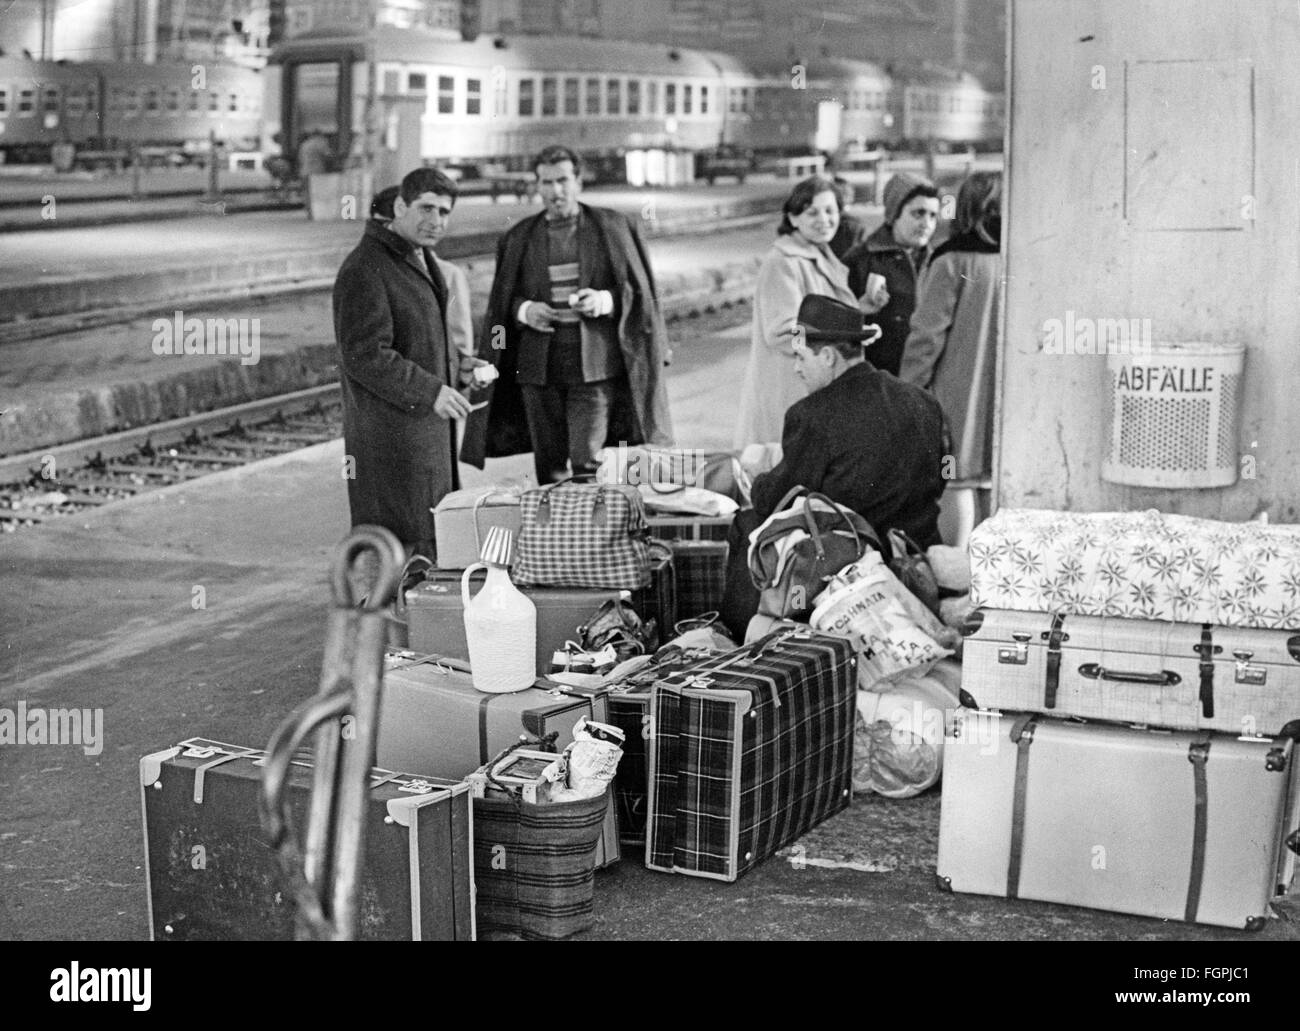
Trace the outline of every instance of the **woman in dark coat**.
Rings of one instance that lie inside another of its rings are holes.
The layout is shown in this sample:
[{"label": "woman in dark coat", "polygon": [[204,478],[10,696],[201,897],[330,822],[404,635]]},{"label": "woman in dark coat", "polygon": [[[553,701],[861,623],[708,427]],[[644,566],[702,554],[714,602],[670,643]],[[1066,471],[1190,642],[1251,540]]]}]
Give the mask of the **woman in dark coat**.
[{"label": "woman in dark coat", "polygon": [[884,191],[884,223],[863,242],[850,249],[843,259],[849,271],[849,285],[863,311],[874,315],[882,330],[882,337],[867,349],[867,358],[876,368],[898,375],[909,330],[909,322],[916,303],[918,277],[930,259],[930,242],[936,229],[939,207],[939,194],[933,183],[919,175],[905,172],[892,176]]}]

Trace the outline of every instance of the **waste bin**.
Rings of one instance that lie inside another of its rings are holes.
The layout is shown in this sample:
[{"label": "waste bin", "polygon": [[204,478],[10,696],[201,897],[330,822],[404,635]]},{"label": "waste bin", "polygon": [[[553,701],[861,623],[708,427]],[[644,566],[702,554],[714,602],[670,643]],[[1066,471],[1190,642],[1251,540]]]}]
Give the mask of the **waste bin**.
[{"label": "waste bin", "polygon": [[1108,444],[1101,477],[1112,483],[1159,488],[1197,488],[1230,486],[1236,482],[1239,465],[1238,426],[1245,345],[1201,342],[1153,343],[1146,352],[1108,355]]}]

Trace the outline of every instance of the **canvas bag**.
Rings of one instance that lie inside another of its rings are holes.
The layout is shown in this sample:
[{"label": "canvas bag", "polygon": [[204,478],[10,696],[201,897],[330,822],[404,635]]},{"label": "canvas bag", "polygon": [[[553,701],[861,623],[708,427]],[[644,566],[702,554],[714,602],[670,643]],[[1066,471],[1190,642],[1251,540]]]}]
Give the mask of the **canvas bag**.
[{"label": "canvas bag", "polygon": [[874,530],[862,516],[816,492],[798,486],[789,491],[769,517],[750,536],[748,563],[753,584],[761,591],[758,613],[780,618],[802,615],[812,609],[814,599],[824,590],[829,579],[841,569],[857,561],[870,547],[880,551],[880,542]]},{"label": "canvas bag", "polygon": [[635,487],[612,484],[596,484],[565,481],[525,491],[521,498],[521,526],[514,577],[516,584],[636,590],[649,585],[651,575],[646,516],[640,493]]},{"label": "canvas bag", "polygon": [[607,448],[595,477],[598,482],[638,486],[654,484],[693,487],[718,493],[741,505],[749,505],[751,481],[735,452],[706,452],[696,449],[643,446]]}]

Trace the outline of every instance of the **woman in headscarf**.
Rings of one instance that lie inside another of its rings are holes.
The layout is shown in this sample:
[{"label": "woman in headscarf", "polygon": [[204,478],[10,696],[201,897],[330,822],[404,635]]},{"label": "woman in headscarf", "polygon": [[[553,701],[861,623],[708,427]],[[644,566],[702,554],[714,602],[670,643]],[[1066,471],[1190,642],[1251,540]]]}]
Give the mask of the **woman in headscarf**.
[{"label": "woman in headscarf", "polygon": [[849,272],[849,286],[863,311],[874,314],[882,330],[882,337],[867,349],[867,358],[876,368],[898,375],[909,330],[909,322],[916,304],[918,278],[930,259],[930,244],[936,228],[939,210],[939,192],[931,181],[915,173],[903,172],[893,176],[884,189],[884,223],[862,243],[852,248],[843,258]]},{"label": "woman in headscarf", "polygon": [[857,304],[847,281],[847,270],[830,250],[829,244],[840,224],[840,196],[832,180],[817,175],[797,184],[783,205],[777,240],[764,257],[755,290],[750,356],[740,399],[740,411],[734,439],[735,448],[780,441],[786,409],[808,393],[805,385],[795,372],[794,329],[800,305],[805,296],[816,294],[833,297],[848,304]]},{"label": "woman in headscarf", "polygon": [[951,430],[955,467],[949,479],[988,478],[992,471],[992,421],[996,355],[999,338],[1002,265],[1000,251],[1001,215],[1001,172],[976,172],[967,178],[959,192],[952,236],[936,251],[921,281],[919,302],[912,318],[900,379],[933,391],[944,410]]}]

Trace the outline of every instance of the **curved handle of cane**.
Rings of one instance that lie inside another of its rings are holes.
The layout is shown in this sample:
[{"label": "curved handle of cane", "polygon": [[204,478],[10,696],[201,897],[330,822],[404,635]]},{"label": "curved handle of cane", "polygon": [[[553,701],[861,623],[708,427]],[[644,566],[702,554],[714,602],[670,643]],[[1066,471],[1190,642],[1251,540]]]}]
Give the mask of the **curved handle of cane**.
[{"label": "curved handle of cane", "polygon": [[331,695],[314,696],[296,707],[276,728],[267,747],[259,809],[263,829],[270,839],[269,844],[278,849],[291,834],[288,803],[285,794],[292,759],[312,732],[329,720],[339,718],[349,712],[352,700],[350,691],[344,690]]},{"label": "curved handle of cane", "polygon": [[332,590],[335,604],[344,608],[351,608],[355,606],[349,575],[354,562],[363,552],[372,551],[377,555],[378,566],[374,582],[366,593],[363,606],[367,611],[376,611],[388,605],[396,595],[406,561],[405,550],[394,534],[385,528],[371,525],[362,525],[354,528],[338,549],[332,569]]}]

